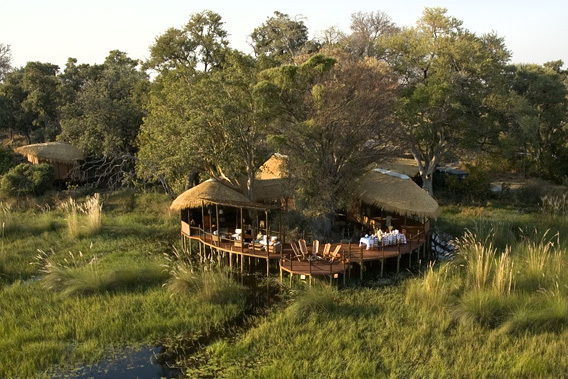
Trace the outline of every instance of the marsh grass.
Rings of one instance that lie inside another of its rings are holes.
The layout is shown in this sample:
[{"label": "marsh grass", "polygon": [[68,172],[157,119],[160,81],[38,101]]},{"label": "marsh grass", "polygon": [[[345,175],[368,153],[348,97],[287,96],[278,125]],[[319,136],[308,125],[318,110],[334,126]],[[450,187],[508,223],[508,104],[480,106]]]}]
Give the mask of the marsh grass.
[{"label": "marsh grass", "polygon": [[312,317],[322,314],[326,315],[333,314],[337,309],[339,296],[339,292],[336,288],[323,284],[317,284],[308,289],[298,297],[295,300],[286,310],[288,316],[292,318],[296,319],[300,322],[303,320],[308,320]]},{"label": "marsh grass", "polygon": [[44,274],[42,282],[48,290],[61,293],[65,296],[88,295],[139,287],[144,287],[150,285],[161,284],[167,277],[158,263],[146,262],[133,266],[121,265],[117,267],[105,268],[100,268],[100,260],[96,255],[89,258],[81,252],[74,254],[69,251],[68,256],[60,260],[55,260],[53,250],[49,254],[40,249],[35,261],[40,267],[40,271]]},{"label": "marsh grass", "polygon": [[167,263],[164,266],[170,277],[166,285],[170,293],[176,297],[183,296],[198,296],[204,301],[216,304],[237,303],[244,304],[246,296],[246,288],[231,278],[231,271],[227,268],[212,264],[210,265],[191,262],[185,254],[176,249],[174,249],[172,254],[165,254]]},{"label": "marsh grass", "polygon": [[[406,300],[428,307],[433,304],[450,314],[462,323],[467,324],[477,323],[488,328],[496,328],[503,332],[517,332],[522,329],[530,331],[551,331],[555,328],[562,328],[566,325],[568,308],[563,308],[568,294],[568,274],[566,274],[566,255],[561,243],[559,233],[553,234],[549,231],[541,232],[534,228],[518,229],[517,240],[503,248],[497,248],[494,241],[510,233],[503,233],[509,227],[502,227],[501,231],[478,229],[480,235],[468,230],[454,242],[457,252],[455,259],[435,269],[431,266],[421,278],[408,286]],[[461,287],[451,284],[462,283]]]},{"label": "marsh grass", "polygon": [[102,207],[100,194],[96,193],[92,196],[88,196],[84,202],[78,202],[72,198],[62,204],[64,210],[68,233],[70,237],[74,238],[88,236],[92,236],[99,232],[102,226]]},{"label": "marsh grass", "polygon": [[[60,208],[37,208],[35,202],[32,209],[12,208],[12,233],[7,230],[3,240],[6,269],[0,288],[0,377],[62,377],[66,369],[72,370],[77,365],[94,363],[100,358],[121,353],[123,348],[153,345],[173,336],[202,335],[223,328],[227,323],[244,312],[244,302],[227,301],[223,304],[208,301],[199,293],[189,293],[174,298],[163,284],[169,279],[169,274],[163,271],[164,256],[179,239],[179,222],[176,216],[161,210],[169,208],[167,199],[149,210],[142,206],[134,211],[115,210],[111,217],[105,218],[105,227],[95,234],[88,236],[81,234],[76,238],[70,238],[66,226],[66,213]],[[122,195],[108,194],[105,199],[120,207]],[[38,248],[44,252],[45,259],[38,259]],[[148,195],[148,199],[161,199],[161,196]],[[84,217],[79,223],[86,222]]]},{"label": "marsh grass", "polygon": [[554,216],[561,215],[563,216],[568,215],[568,193],[564,193],[560,195],[558,194],[548,194],[542,197],[540,203],[540,211],[545,214],[554,215]]}]

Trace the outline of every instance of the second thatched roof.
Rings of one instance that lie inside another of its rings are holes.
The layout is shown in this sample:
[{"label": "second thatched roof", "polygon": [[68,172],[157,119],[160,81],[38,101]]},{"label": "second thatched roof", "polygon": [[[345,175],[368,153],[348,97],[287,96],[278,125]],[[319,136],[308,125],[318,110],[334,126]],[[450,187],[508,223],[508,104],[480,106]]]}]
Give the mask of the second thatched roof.
[{"label": "second thatched roof", "polygon": [[15,151],[23,155],[36,157],[40,159],[54,162],[71,163],[84,159],[84,155],[81,150],[65,142],[49,142],[45,143],[41,143],[28,145],[17,148]]},{"label": "second thatched roof", "polygon": [[360,200],[369,204],[375,204],[388,212],[392,212],[405,216],[431,217],[436,218],[440,212],[438,203],[425,191],[416,184],[406,175],[379,169],[375,169],[364,175],[358,184],[357,194]]},{"label": "second thatched roof", "polygon": [[210,179],[186,191],[177,197],[172,203],[170,208],[174,210],[180,210],[188,208],[199,208],[203,203],[208,204],[212,203],[222,205],[228,206],[249,208],[258,209],[266,209],[271,207],[249,201],[248,198],[241,193],[214,179]]}]

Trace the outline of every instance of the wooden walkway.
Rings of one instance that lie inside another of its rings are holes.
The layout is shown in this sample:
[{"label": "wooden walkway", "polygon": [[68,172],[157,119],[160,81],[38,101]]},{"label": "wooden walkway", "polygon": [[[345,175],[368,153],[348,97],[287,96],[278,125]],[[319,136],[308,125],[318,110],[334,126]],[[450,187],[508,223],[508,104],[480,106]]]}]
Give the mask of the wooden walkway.
[{"label": "wooden walkway", "polygon": [[[348,272],[351,268],[353,263],[359,265],[360,278],[363,279],[364,264],[368,262],[379,261],[381,265],[381,276],[383,275],[385,259],[397,258],[397,273],[400,269],[400,260],[402,256],[409,255],[409,268],[412,263],[412,253],[417,252],[417,259],[422,251],[425,255],[426,237],[424,231],[418,231],[416,235],[407,237],[407,243],[394,245],[375,247],[367,250],[365,246],[360,247],[358,243],[342,243],[339,258],[332,260],[318,256],[310,256],[310,259],[297,260],[290,244],[282,244],[274,251],[271,247],[270,252],[260,246],[251,245],[239,246],[237,241],[217,236],[206,232],[199,228],[191,227],[186,223],[182,221],[182,240],[184,248],[191,252],[191,244],[187,244],[188,240],[199,241],[199,253],[207,247],[213,251],[228,255],[229,265],[233,266],[233,254],[237,265],[240,259],[241,272],[243,268],[243,258],[247,257],[266,260],[267,276],[269,275],[270,261],[278,262],[281,281],[284,272],[290,274],[290,283],[294,274],[309,278],[310,284],[313,276],[330,276],[330,281],[342,274],[344,283]],[[331,251],[339,244],[333,244]]]}]

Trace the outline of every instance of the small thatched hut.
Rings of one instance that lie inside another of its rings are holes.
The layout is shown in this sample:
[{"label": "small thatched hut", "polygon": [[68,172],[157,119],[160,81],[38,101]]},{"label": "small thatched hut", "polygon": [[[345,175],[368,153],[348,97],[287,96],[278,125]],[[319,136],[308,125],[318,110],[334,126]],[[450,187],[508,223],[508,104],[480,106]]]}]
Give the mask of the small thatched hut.
[{"label": "small thatched hut", "polygon": [[82,151],[67,143],[61,142],[49,142],[23,146],[16,149],[16,152],[25,156],[30,163],[35,164],[46,163],[51,165],[55,168],[56,174],[56,180],[60,180],[79,179],[79,173],[77,169],[80,161],[84,159],[84,155]]}]

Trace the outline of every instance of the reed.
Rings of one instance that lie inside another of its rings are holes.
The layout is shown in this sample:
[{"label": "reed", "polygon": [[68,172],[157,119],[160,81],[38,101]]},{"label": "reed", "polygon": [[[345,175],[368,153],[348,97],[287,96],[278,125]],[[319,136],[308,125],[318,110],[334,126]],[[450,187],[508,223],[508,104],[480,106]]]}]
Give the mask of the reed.
[{"label": "reed", "polygon": [[175,296],[198,296],[204,301],[216,304],[224,304],[231,303],[244,304],[246,293],[246,288],[231,278],[231,273],[228,268],[219,266],[214,264],[201,264],[192,262],[186,255],[174,248],[172,254],[164,254],[168,263],[164,265],[170,277],[166,285],[170,293]]},{"label": "reed", "polygon": [[68,233],[70,237],[75,238],[83,236],[92,236],[99,232],[102,226],[102,206],[100,196],[100,194],[96,193],[92,197],[88,196],[84,202],[78,202],[71,198],[66,202],[62,204],[66,216],[65,217]]},{"label": "reed", "polygon": [[65,296],[88,295],[164,283],[166,276],[160,265],[150,262],[145,262],[135,266],[106,267],[101,270],[100,263],[101,259],[96,256],[88,257],[81,252],[75,254],[71,252],[61,260],[57,260],[52,249],[49,253],[39,249],[35,263],[40,267],[40,271],[44,274],[42,281],[45,288],[51,291],[60,293]]},{"label": "reed", "polygon": [[540,211],[545,214],[552,215],[568,215],[568,193],[564,193],[561,195],[556,194],[554,195],[546,195],[541,198],[540,207]]}]

